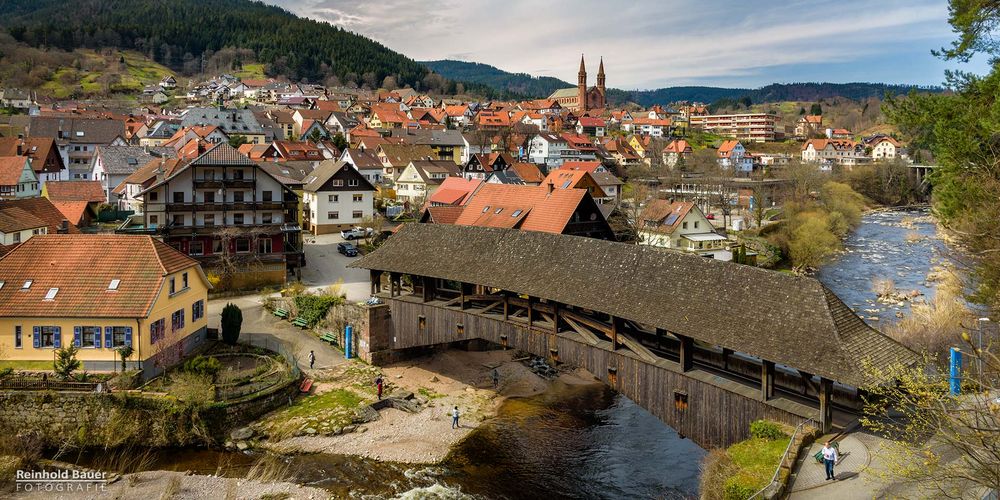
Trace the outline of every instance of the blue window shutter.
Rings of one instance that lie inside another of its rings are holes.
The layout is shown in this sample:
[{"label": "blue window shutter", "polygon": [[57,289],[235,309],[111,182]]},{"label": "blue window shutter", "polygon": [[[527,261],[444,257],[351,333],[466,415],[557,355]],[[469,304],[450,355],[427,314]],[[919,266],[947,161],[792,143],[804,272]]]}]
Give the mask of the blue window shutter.
[{"label": "blue window shutter", "polygon": [[54,327],[54,348],[58,349],[61,348],[61,327]]},{"label": "blue window shutter", "polygon": [[41,344],[40,335],[40,327],[34,325],[33,330],[33,347],[36,348],[40,348]]},{"label": "blue window shutter", "polygon": [[125,330],[125,345],[130,346],[132,346],[132,328],[130,327],[126,327]]},{"label": "blue window shutter", "polygon": [[78,348],[82,347],[82,328],[79,326],[73,326],[74,336],[73,345]]},{"label": "blue window shutter", "polygon": [[95,328],[96,329],[93,347],[98,348],[102,347],[101,334],[101,327],[97,326],[93,328]]},{"label": "blue window shutter", "polygon": [[109,327],[105,327],[105,348],[111,348],[113,347],[112,343],[113,339],[113,331],[112,327],[108,326]]}]

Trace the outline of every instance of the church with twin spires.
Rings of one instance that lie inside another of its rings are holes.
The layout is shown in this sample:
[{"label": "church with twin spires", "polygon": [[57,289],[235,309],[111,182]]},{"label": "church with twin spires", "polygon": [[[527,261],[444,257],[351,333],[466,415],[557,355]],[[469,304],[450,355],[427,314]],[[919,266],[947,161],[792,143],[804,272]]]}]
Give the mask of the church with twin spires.
[{"label": "church with twin spires", "polygon": [[602,57],[599,66],[596,86],[587,88],[587,75],[583,56],[581,56],[580,66],[578,74],[578,86],[574,88],[559,89],[552,93],[548,98],[558,102],[564,108],[569,109],[577,113],[581,113],[591,110],[604,108],[606,103],[605,75]]}]

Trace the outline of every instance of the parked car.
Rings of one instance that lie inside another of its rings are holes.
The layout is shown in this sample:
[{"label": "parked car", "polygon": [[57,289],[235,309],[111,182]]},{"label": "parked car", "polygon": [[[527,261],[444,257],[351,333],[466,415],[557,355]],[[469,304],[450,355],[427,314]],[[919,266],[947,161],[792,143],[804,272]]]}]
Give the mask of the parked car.
[{"label": "parked car", "polygon": [[351,243],[340,243],[337,247],[338,252],[346,256],[352,257],[358,255],[358,250],[356,246]]},{"label": "parked car", "polygon": [[351,240],[364,238],[373,235],[373,228],[368,228],[356,227],[349,230],[345,230],[341,231],[341,235],[343,239],[347,240]]}]

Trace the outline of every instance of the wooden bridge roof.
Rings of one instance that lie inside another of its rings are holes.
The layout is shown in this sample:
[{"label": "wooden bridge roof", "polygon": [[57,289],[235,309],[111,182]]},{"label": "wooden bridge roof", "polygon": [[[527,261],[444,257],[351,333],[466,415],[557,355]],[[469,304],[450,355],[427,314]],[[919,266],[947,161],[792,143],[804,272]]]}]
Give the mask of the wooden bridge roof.
[{"label": "wooden bridge roof", "polygon": [[407,224],[375,251],[350,266],[480,284],[610,314],[785,365],[840,382],[858,386],[869,382],[865,359],[873,366],[915,361],[916,354],[866,324],[818,280],[649,247],[558,234],[479,227],[432,224]]}]

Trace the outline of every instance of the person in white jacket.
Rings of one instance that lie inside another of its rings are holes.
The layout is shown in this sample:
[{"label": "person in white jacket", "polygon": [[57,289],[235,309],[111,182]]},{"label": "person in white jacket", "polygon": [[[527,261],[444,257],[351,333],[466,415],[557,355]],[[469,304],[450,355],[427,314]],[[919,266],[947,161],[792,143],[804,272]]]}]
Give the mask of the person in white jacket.
[{"label": "person in white jacket", "polygon": [[834,467],[838,457],[837,450],[836,448],[830,446],[830,442],[826,442],[821,450],[826,471],[826,480],[835,480]]},{"label": "person in white jacket", "polygon": [[459,420],[460,412],[458,406],[455,406],[452,412],[452,429],[458,428],[459,426]]}]

